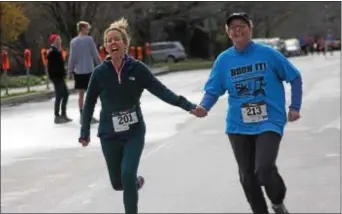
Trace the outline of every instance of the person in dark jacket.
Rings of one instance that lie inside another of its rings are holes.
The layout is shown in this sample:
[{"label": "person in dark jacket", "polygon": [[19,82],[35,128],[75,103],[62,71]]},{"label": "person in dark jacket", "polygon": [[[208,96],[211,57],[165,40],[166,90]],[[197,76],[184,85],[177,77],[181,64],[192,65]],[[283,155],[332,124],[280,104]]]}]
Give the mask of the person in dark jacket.
[{"label": "person in dark jacket", "polygon": [[[54,121],[56,124],[65,123],[72,121],[71,119],[67,117],[66,110],[68,99],[69,94],[67,86],[64,79],[66,76],[66,70],[64,66],[64,61],[61,50],[61,40],[60,36],[56,34],[52,34],[50,37],[50,43],[51,45],[47,56],[48,62],[47,67],[48,65],[48,72],[49,78],[54,85],[55,95],[55,100],[54,111],[55,117]],[[61,108],[61,114],[59,113]]]},{"label": "person in dark jacket", "polygon": [[131,214],[136,214],[138,211],[138,190],[144,185],[144,178],[137,175],[139,164],[145,141],[146,128],[140,104],[140,99],[143,91],[146,89],[159,98],[169,104],[179,107],[188,112],[193,112],[197,105],[190,102],[184,97],[175,94],[165,86],[153,75],[148,67],[142,62],[129,57],[127,53],[129,45],[129,39],[126,30],[128,24],[126,19],[122,19],[111,24],[104,34],[104,44],[108,53],[111,55],[111,60],[106,60],[100,65],[96,67],[91,77],[85,101],[84,109],[82,113],[82,118],[81,135],[78,141],[84,146],[88,146],[90,139],[90,124],[97,98],[100,97],[102,109],[101,112],[98,133],[109,173],[111,183],[113,188],[118,191],[123,190],[123,196],[125,212]]}]

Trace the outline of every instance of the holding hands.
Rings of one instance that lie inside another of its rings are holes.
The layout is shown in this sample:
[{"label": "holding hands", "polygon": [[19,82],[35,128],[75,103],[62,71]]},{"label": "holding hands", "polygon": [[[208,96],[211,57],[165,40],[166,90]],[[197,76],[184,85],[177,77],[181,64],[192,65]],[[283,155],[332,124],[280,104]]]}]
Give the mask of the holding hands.
[{"label": "holding hands", "polygon": [[202,118],[208,115],[206,114],[208,113],[204,107],[200,105],[197,105],[196,108],[193,109],[189,112],[192,114],[196,116],[197,117]]}]

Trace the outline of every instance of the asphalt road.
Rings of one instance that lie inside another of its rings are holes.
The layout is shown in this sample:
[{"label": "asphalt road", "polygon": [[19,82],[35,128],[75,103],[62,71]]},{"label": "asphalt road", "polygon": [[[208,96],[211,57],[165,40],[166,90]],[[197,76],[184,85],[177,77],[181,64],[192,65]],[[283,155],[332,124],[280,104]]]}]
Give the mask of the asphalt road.
[{"label": "asphalt road", "polygon": [[[77,97],[70,96],[69,115],[75,120],[71,123],[60,126],[53,124],[53,99],[47,102],[26,104],[16,107],[1,108],[1,209],[3,213],[16,212],[54,212],[123,213],[122,192],[114,192],[111,188],[107,171],[96,134],[97,126],[92,127],[92,141],[90,147],[82,148],[77,143],[79,131],[77,104]],[[229,142],[224,132],[227,96],[222,97],[212,110],[207,118],[197,119],[179,109],[163,103],[146,91],[142,100],[147,124],[147,140],[139,171],[146,178],[146,184],[139,194],[139,208],[141,213],[242,213],[251,212],[244,196],[239,181],[237,167]],[[340,138],[340,53],[335,51],[335,55],[326,59],[322,56],[311,56],[290,59],[301,70],[304,81],[304,95],[301,121],[288,124],[282,143],[278,161],[278,165],[288,188],[286,203],[291,213],[340,213],[341,193],[340,177],[341,175],[340,160],[341,149]],[[208,70],[167,74],[158,78],[171,88],[197,103],[201,98],[203,85],[208,75]],[[98,103],[96,115],[100,112]],[[286,86],[287,93],[291,87]]]}]

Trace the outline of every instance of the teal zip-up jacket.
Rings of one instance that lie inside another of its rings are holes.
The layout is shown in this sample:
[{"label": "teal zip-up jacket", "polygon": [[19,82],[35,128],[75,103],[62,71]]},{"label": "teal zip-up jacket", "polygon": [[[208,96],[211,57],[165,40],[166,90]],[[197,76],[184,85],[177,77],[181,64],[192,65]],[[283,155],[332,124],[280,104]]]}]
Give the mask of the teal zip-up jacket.
[{"label": "teal zip-up jacket", "polygon": [[[130,137],[138,129],[145,129],[145,124],[140,106],[140,100],[143,90],[146,89],[153,94],[165,102],[183,109],[188,112],[197,106],[182,96],[178,96],[161,83],[151,72],[149,68],[145,64],[140,61],[135,60],[126,56],[124,65],[121,72],[117,72],[111,61],[105,61],[96,67],[91,77],[89,84],[82,115],[81,138],[86,139],[90,137],[90,128],[91,120],[98,97],[100,97],[101,103],[100,123],[98,129],[98,137],[102,138],[123,137]],[[140,122],[130,125],[129,131],[123,132],[115,132],[113,124],[113,113],[127,110],[136,107],[137,116]]]}]

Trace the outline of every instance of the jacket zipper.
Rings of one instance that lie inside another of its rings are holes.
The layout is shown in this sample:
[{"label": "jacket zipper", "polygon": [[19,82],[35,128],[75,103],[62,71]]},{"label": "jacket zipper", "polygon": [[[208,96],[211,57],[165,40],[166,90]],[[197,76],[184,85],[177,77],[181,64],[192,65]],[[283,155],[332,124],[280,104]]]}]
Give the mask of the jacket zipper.
[{"label": "jacket zipper", "polygon": [[118,81],[120,85],[121,83],[121,73],[123,68],[125,64],[125,60],[124,60],[120,68],[119,69],[118,71],[115,67],[114,65],[114,67],[116,71],[118,77]]}]

